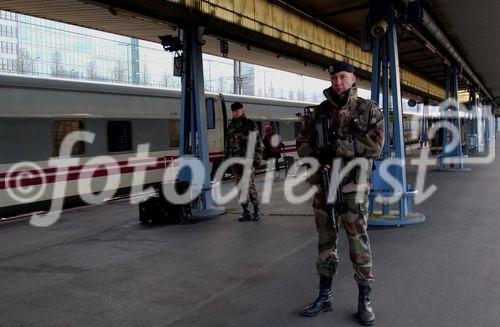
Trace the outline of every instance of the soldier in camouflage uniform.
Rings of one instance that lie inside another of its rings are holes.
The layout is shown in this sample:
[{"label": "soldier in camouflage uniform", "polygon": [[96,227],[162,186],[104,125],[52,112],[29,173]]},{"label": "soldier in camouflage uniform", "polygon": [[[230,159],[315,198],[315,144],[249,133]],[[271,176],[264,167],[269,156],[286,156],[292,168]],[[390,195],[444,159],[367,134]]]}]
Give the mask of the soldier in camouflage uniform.
[{"label": "soldier in camouflage uniform", "polygon": [[[311,304],[302,310],[301,316],[313,316],[332,310],[331,284],[333,276],[337,273],[339,261],[337,251],[338,226],[342,224],[347,234],[350,252],[350,257],[355,273],[354,278],[358,285],[359,292],[358,303],[358,318],[363,325],[373,325],[375,318],[369,297],[374,277],[372,273],[372,258],[367,230],[368,193],[370,188],[371,158],[378,157],[384,143],[384,118],[376,103],[358,97],[354,84],[356,80],[353,67],[349,63],[341,62],[329,66],[332,86],[323,91],[327,100],[316,107],[304,126],[297,139],[297,148],[300,156],[313,156],[317,158],[324,169],[330,169],[333,158],[342,158],[344,167],[353,158],[365,158],[369,160],[367,179],[359,181],[360,173],[359,166],[351,170],[341,182],[342,203],[335,203],[335,216],[337,224],[332,223],[326,210],[327,189],[321,183],[321,171],[311,177],[308,182],[319,186],[313,204],[318,235],[318,252],[317,270],[320,277],[320,292],[318,298]],[[323,118],[329,119],[336,136],[335,141],[329,142],[327,155],[316,151],[317,134],[315,126]],[[361,192],[362,201],[356,202],[356,192]]]},{"label": "soldier in camouflage uniform", "polygon": [[[244,158],[246,155],[248,140],[250,132],[257,132],[257,137],[255,150],[253,160],[253,166],[250,176],[247,196],[244,197],[245,201],[241,204],[243,209],[243,213],[239,219],[240,222],[253,220],[254,221],[260,220],[261,216],[259,208],[259,204],[258,195],[255,186],[254,180],[255,172],[255,168],[259,166],[262,158],[262,142],[257,130],[255,122],[245,117],[245,109],[240,102],[234,102],[231,106],[233,117],[228,127],[227,134],[227,146],[225,156],[226,158],[235,157],[240,157]],[[239,183],[243,175],[244,166],[240,164],[236,164],[231,167],[231,171],[237,184]],[[249,198],[252,203],[254,211],[252,216],[248,209]]]}]

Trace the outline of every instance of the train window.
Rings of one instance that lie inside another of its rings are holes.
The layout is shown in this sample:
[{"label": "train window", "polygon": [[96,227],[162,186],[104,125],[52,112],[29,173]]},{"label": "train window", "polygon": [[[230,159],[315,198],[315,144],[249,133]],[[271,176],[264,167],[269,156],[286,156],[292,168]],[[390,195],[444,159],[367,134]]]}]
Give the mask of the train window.
[{"label": "train window", "polygon": [[207,125],[207,129],[215,129],[215,102],[213,98],[206,98],[206,113]]},{"label": "train window", "polygon": [[299,135],[302,128],[302,122],[295,122],[294,127],[294,133],[296,139]]},{"label": "train window", "polygon": [[[68,149],[62,149],[61,147],[65,137],[69,134],[73,132],[79,131],[83,131],[84,125],[82,120],[58,120],[54,122],[52,128],[52,134],[53,146],[52,148],[53,156],[59,156],[61,151],[65,151]],[[85,143],[82,141],[77,141],[73,146],[71,150],[71,156],[83,155],[85,152]]]},{"label": "train window", "polygon": [[168,123],[169,144],[169,148],[179,148],[180,138],[179,134],[180,128],[180,121],[178,120],[169,120]]},{"label": "train window", "polygon": [[107,148],[109,152],[127,152],[132,151],[132,123],[129,121],[107,121]]}]

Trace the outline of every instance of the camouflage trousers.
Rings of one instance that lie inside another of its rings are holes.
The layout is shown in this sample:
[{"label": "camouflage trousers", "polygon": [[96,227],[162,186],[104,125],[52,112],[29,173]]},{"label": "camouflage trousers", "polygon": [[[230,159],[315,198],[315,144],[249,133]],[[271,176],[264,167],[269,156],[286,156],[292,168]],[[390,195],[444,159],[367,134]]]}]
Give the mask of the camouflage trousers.
[{"label": "camouflage trousers", "polygon": [[[248,208],[249,199],[253,206],[258,206],[259,204],[258,196],[255,185],[254,180],[255,174],[255,170],[253,167],[250,175],[247,196],[244,197],[244,201],[239,203],[245,208]],[[244,167],[242,165],[236,164],[231,166],[231,170],[233,177],[237,185],[241,180],[243,175],[243,171]],[[241,194],[242,190],[240,188],[239,196],[241,200]]]},{"label": "camouflage trousers", "polygon": [[356,193],[343,193],[343,203],[336,206],[335,212],[336,220],[336,229],[331,222],[325,209],[325,194],[321,189],[315,196],[314,203],[315,221],[318,233],[318,260],[316,265],[319,276],[334,277],[338,271],[339,259],[337,251],[337,245],[339,226],[343,226],[346,232],[348,240],[350,259],[355,272],[354,277],[355,281],[359,284],[372,286],[374,278],[372,272],[372,258],[369,240],[367,232],[367,228],[368,194],[363,194],[361,203],[355,203]]}]

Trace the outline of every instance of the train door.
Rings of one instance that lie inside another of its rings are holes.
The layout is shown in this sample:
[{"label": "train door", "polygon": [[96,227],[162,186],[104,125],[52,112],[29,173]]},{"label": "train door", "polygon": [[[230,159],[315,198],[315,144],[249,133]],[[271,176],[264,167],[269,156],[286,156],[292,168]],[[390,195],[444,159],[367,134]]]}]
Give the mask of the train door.
[{"label": "train door", "polygon": [[217,111],[219,116],[222,128],[222,130],[219,128],[220,137],[222,137],[222,151],[224,152],[227,146],[227,137],[228,121],[228,117],[225,99],[223,94],[219,94],[220,102],[220,106]]},{"label": "train door", "polygon": [[205,101],[206,111],[206,124],[208,140],[209,153],[211,154],[217,147],[218,143],[219,143],[215,133],[216,129],[216,125],[215,106],[215,99],[210,97],[206,97]]},{"label": "train door", "polygon": [[223,94],[219,94],[218,97],[212,98],[212,103],[208,104],[207,102],[207,109],[210,104],[210,111],[213,115],[215,120],[215,127],[210,135],[212,138],[212,147],[209,146],[210,150],[211,174],[211,178],[213,178],[220,164],[224,158],[224,153],[227,146],[226,138],[228,125],[228,118],[225,100]]}]

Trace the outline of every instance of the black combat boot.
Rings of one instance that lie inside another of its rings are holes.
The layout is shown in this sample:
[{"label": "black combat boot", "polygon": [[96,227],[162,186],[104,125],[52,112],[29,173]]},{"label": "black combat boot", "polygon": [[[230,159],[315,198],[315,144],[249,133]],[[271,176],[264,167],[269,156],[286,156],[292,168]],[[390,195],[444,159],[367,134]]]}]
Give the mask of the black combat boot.
[{"label": "black combat boot", "polygon": [[366,285],[358,285],[359,290],[358,303],[358,311],[357,315],[359,320],[362,325],[367,326],[372,326],[375,322],[375,315],[371,306],[370,295],[371,287]]},{"label": "black combat boot", "polygon": [[259,207],[258,206],[254,206],[254,212],[252,216],[252,220],[254,221],[258,221],[262,218]]},{"label": "black combat boot", "polygon": [[303,309],[300,313],[301,316],[312,317],[321,314],[321,313],[330,311],[333,309],[332,304],[332,295],[331,290],[332,278],[320,276],[320,287],[319,296],[315,300],[315,301]]},{"label": "black combat boot", "polygon": [[252,220],[251,219],[251,215],[248,209],[248,207],[243,207],[243,212],[238,220],[241,222],[248,221]]}]

